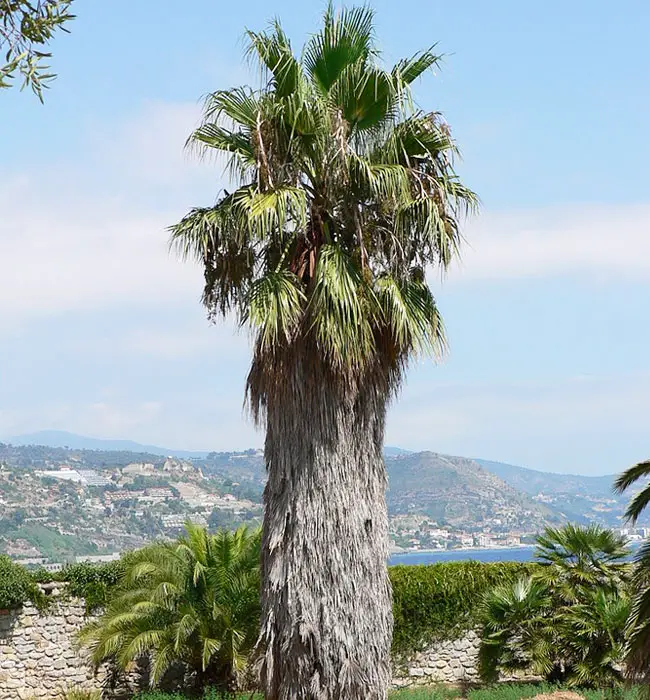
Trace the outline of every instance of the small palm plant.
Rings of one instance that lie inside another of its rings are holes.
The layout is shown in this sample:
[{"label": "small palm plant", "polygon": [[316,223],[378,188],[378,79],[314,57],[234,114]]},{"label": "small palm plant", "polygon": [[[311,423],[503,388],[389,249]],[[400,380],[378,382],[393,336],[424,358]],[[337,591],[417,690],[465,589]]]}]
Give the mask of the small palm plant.
[{"label": "small palm plant", "polygon": [[83,630],[81,640],[90,650],[94,664],[111,661],[121,670],[148,655],[150,661],[150,683],[157,686],[174,665],[180,665],[193,675],[197,687],[212,686],[228,689],[235,685],[237,675],[244,667],[256,640],[259,628],[259,533],[242,528],[234,532],[222,531],[210,536],[204,528],[188,522],[185,534],[177,542],[153,544],[129,556],[123,582],[102,616]]},{"label": "small palm plant", "polygon": [[631,608],[630,599],[623,589],[615,592],[603,589],[590,589],[575,605],[567,606],[564,610],[560,621],[562,643],[561,647],[565,653],[569,675],[568,679],[571,684],[581,686],[605,687],[618,684],[623,680],[622,665],[625,648],[625,631]]},{"label": "small palm plant", "polygon": [[559,529],[549,528],[538,537],[536,555],[540,567],[527,579],[489,592],[484,599],[482,612],[483,632],[479,658],[481,676],[487,681],[496,681],[501,671],[510,672],[526,669],[551,681],[561,681],[570,685],[589,686],[613,686],[620,684],[626,625],[630,611],[630,602],[626,592],[631,566],[624,561],[629,554],[623,538],[598,526],[582,527],[567,525]]},{"label": "small palm plant", "polygon": [[553,630],[549,628],[548,617],[553,603],[545,587],[540,583],[528,578],[509,585],[500,586],[487,593],[482,604],[483,632],[479,655],[479,671],[483,681],[490,682],[498,681],[499,671],[514,672],[521,670],[532,669],[534,673],[545,677],[549,675],[555,663],[554,659]]},{"label": "small palm plant", "polygon": [[630,575],[630,565],[626,560],[630,553],[625,538],[608,529],[595,525],[584,527],[568,524],[561,528],[548,528],[537,538],[535,554],[536,560],[542,564],[536,576],[544,582],[554,594],[569,604],[576,602],[585,588],[615,591],[619,589],[622,581]]}]

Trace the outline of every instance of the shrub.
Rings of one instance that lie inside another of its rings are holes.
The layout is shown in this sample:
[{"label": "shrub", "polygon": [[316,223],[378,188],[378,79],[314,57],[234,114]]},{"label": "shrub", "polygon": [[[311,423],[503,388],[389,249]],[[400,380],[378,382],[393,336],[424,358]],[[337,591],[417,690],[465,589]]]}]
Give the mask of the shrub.
[{"label": "shrub", "polygon": [[40,606],[44,604],[44,597],[33,578],[25,568],[11,561],[8,556],[0,555],[0,609],[10,609],[19,607],[29,600]]},{"label": "shrub", "polygon": [[106,606],[110,598],[112,590],[120,583],[126,568],[126,562],[132,554],[128,553],[120,560],[102,564],[96,564],[88,562],[67,565],[59,572],[50,572],[43,568],[30,572],[32,579],[38,583],[63,582],[68,584],[67,593],[71,596],[85,599],[87,613]]},{"label": "shrub", "polygon": [[526,669],[551,681],[561,681],[571,686],[612,687],[621,685],[626,623],[630,612],[630,601],[628,596],[629,566],[624,561],[629,552],[622,537],[595,525],[584,528],[567,525],[560,529],[548,529],[537,540],[536,558],[540,563],[535,573],[514,583],[501,583],[485,594],[481,608],[482,634],[479,670],[484,681],[496,681],[500,673]]},{"label": "shrub", "polygon": [[124,574],[125,564],[123,560],[120,560],[98,565],[86,562],[67,566],[57,575],[57,579],[68,583],[67,592],[72,596],[83,598],[88,612],[105,607],[108,602],[111,590],[119,584]]},{"label": "shrub", "polygon": [[101,692],[98,690],[73,687],[74,688],[69,688],[61,692],[60,696],[61,700],[101,700]]},{"label": "shrub", "polygon": [[398,656],[409,654],[438,639],[453,638],[478,625],[480,604],[484,594],[498,584],[513,581],[534,571],[536,564],[515,562],[485,563],[472,561],[415,566],[395,566],[388,569],[393,586],[394,616],[393,652]]},{"label": "shrub", "polygon": [[212,535],[198,525],[186,523],[186,534],[171,542],[151,545],[130,556],[123,580],[100,618],[88,624],[81,635],[82,642],[89,647],[94,664],[111,661],[122,671],[144,654],[151,656],[150,680],[152,685],[158,685],[175,665],[182,664],[194,677],[195,689],[214,684],[226,690],[236,685],[237,674],[244,669],[259,633],[259,561],[260,535],[243,527],[234,532],[222,531]]}]

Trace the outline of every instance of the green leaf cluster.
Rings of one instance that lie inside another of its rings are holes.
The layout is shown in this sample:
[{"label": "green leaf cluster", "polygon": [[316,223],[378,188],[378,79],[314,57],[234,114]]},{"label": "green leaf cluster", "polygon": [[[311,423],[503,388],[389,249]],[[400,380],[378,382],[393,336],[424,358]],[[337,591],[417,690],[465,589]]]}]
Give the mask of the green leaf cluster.
[{"label": "green leaf cluster", "polygon": [[625,561],[629,554],[624,538],[598,526],[580,527],[570,524],[558,529],[550,528],[537,538],[536,558],[538,565],[532,575],[520,578],[513,583],[501,583],[485,595],[481,607],[482,639],[479,657],[479,668],[482,678],[487,681],[497,681],[500,672],[530,671],[551,681],[577,686],[608,687],[620,685],[626,640],[626,628],[631,608],[629,593],[631,565]]},{"label": "green leaf cluster", "polygon": [[86,562],[67,565],[59,572],[50,572],[42,568],[31,572],[32,579],[39,583],[62,582],[68,584],[65,591],[67,595],[84,599],[87,612],[90,613],[104,607],[107,603],[114,588],[116,588],[124,575],[126,563],[133,554],[128,553],[119,560],[101,564]]},{"label": "green leaf cluster", "polygon": [[28,601],[40,606],[44,603],[44,598],[34,579],[25,568],[11,561],[8,556],[0,555],[0,610],[18,608]]},{"label": "green leaf cluster", "polygon": [[375,41],[373,11],[367,6],[334,11],[329,5],[320,28],[297,55],[278,21],[262,32],[248,32],[249,57],[261,67],[261,88],[243,87],[213,92],[206,99],[202,123],[191,135],[187,144],[201,155],[212,155],[223,160],[237,188],[222,194],[214,206],[193,209],[171,229],[171,244],[183,257],[197,260],[205,271],[204,303],[212,316],[232,314],[253,332],[256,342],[255,370],[249,377],[249,401],[256,415],[282,387],[283,362],[297,355],[308,356],[348,383],[370,376],[388,378],[388,390],[394,389],[409,358],[423,353],[436,357],[446,348],[442,322],[425,273],[432,268],[446,269],[459,250],[461,220],[478,205],[476,195],[460,182],[453,165],[459,151],[441,114],[416,108],[410,92],[414,81],[439,65],[441,57],[429,48],[386,68]]},{"label": "green leaf cluster", "polygon": [[398,657],[406,656],[436,640],[454,638],[479,624],[482,598],[490,590],[501,583],[512,582],[535,571],[537,565],[529,563],[510,562],[488,563],[467,561],[443,563],[423,566],[396,566],[388,568],[393,589],[394,630],[393,637],[393,653]]},{"label": "green leaf cluster", "polygon": [[43,91],[55,77],[45,62],[52,54],[44,50],[57,30],[67,31],[65,25],[75,17],[70,11],[73,0],[0,0],[0,53],[4,54],[4,65],[0,62],[0,88],[10,88],[18,72],[22,79],[22,88],[29,86],[42,103]]},{"label": "green leaf cluster", "polygon": [[124,573],[112,594],[102,615],[82,631],[81,642],[89,648],[94,663],[112,662],[116,668],[123,671],[146,654],[151,658],[150,681],[153,687],[160,683],[171,668],[180,664],[192,675],[197,689],[211,684],[228,690],[235,683],[238,673],[245,668],[259,632],[259,579],[260,533],[241,528],[234,532],[224,531],[211,535],[203,528],[188,522],[185,534],[173,542],[157,543],[132,553],[126,559]]}]

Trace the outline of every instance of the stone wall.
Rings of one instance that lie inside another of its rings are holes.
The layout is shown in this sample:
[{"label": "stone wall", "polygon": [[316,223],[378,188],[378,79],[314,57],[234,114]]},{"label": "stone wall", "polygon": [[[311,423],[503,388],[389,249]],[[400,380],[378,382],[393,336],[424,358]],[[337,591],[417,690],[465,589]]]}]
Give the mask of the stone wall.
[{"label": "stone wall", "polygon": [[77,599],[64,600],[53,600],[46,612],[40,613],[32,604],[26,604],[22,609],[0,613],[0,700],[24,700],[28,698],[58,698],[62,690],[69,687],[98,688],[99,683],[85,657],[76,646],[76,635],[86,621],[84,602]]},{"label": "stone wall", "polygon": [[437,642],[394,669],[393,682],[394,687],[402,687],[410,685],[431,685],[437,683],[469,684],[478,682],[478,655],[480,639],[476,631],[468,631],[464,636],[454,640],[444,640]]},{"label": "stone wall", "polygon": [[[0,700],[25,700],[32,698],[43,700],[60,700],[61,692],[70,687],[96,689],[101,687],[103,672],[94,673],[85,654],[76,644],[77,633],[87,621],[84,602],[78,599],[53,599],[49,607],[42,613],[28,603],[21,609],[0,614]],[[479,637],[473,630],[458,639],[439,641],[395,668],[393,682],[395,687],[441,683],[470,683],[479,682],[477,667]],[[132,686],[138,682],[130,679]]]}]

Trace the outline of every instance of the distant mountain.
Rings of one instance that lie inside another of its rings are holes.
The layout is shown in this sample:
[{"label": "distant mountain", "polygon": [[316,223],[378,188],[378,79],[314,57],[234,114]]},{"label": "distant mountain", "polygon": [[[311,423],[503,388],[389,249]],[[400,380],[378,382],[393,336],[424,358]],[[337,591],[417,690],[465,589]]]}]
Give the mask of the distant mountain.
[{"label": "distant mountain", "polygon": [[[539,502],[545,503],[565,515],[568,519],[578,522],[594,521],[610,527],[621,527],[624,523],[624,511],[635,489],[621,496],[613,492],[614,475],[590,476],[548,473],[503,463],[477,459],[475,461],[500,478],[512,487],[529,495]],[[650,515],[642,515],[639,525],[650,524]]]},{"label": "distant mountain", "polygon": [[400,455],[410,454],[411,452],[402,448],[394,446],[384,445],[384,457],[392,457]]},{"label": "distant mountain", "polygon": [[[174,456],[187,459],[194,458],[201,459],[206,457],[209,451],[191,451],[174,449],[143,444],[128,440],[99,439],[83,436],[65,431],[47,430],[8,438],[5,442],[17,446],[39,445],[48,447],[108,451],[127,451],[135,453],[144,453],[162,456]],[[387,457],[410,453],[406,450],[395,446],[384,446],[384,453]]]},{"label": "distant mountain", "polygon": [[553,473],[549,473],[513,465],[480,459],[475,459],[476,462],[511,485],[531,495],[536,495],[541,492],[548,493],[571,493],[590,496],[612,497],[615,475],[595,476],[588,476]]},{"label": "distant mountain", "polygon": [[[623,496],[612,493],[613,475],[596,477],[548,473],[493,461],[447,456],[429,452],[412,452],[393,446],[385,446],[384,453],[389,476],[389,508],[392,514],[426,514],[436,521],[469,526],[500,521],[510,525],[539,527],[568,520],[580,523],[597,522],[610,527],[623,526],[626,506],[635,489]],[[90,438],[63,431],[42,431],[8,439],[14,448],[0,448],[0,461],[31,467],[67,459],[81,460],[87,466],[118,465],[140,460],[171,456],[198,460],[207,473],[216,472],[262,486],[266,476],[263,459],[260,453],[254,450],[236,453],[199,452],[147,445],[127,440],[110,440]],[[640,525],[650,525],[650,513],[641,517]],[[80,455],[79,450],[92,451]]]},{"label": "distant mountain", "polygon": [[561,523],[565,518],[553,508],[535,501],[528,495],[514,488],[473,460],[437,454],[432,452],[421,452],[401,455],[386,459],[389,478],[388,504],[391,514],[420,514],[427,515],[439,523],[465,527],[490,525],[496,529],[536,529],[541,526]]},{"label": "distant mountain", "polygon": [[127,451],[135,453],[144,453],[162,456],[174,456],[182,458],[204,458],[209,452],[199,452],[173,449],[141,444],[130,440],[116,440],[91,438],[63,431],[51,430],[49,431],[41,431],[9,438],[7,442],[15,446],[40,445],[49,447],[91,450],[114,451]]}]

